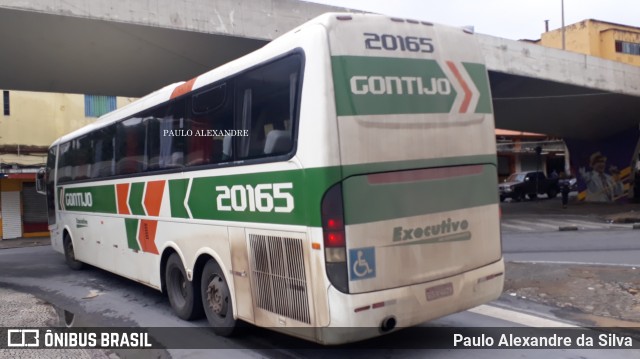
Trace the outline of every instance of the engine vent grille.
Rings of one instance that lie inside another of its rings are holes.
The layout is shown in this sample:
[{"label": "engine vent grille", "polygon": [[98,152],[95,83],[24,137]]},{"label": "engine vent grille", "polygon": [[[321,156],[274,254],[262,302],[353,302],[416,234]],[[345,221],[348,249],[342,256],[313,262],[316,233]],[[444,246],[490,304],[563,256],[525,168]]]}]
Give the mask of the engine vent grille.
[{"label": "engine vent grille", "polygon": [[303,243],[301,239],[262,235],[249,234],[254,297],[256,301],[256,306],[265,310],[305,323],[310,324],[309,302],[304,263]]}]

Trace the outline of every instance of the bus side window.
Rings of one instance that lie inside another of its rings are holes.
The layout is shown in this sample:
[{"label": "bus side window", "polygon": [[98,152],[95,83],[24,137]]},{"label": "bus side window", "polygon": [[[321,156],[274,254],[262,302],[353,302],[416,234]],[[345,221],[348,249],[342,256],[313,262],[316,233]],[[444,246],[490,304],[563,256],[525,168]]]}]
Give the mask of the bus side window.
[{"label": "bus side window", "polygon": [[114,159],[114,148],[115,126],[111,125],[97,131],[92,135],[93,151],[93,159],[91,167],[91,178],[102,178],[114,175],[115,170]]},{"label": "bus side window", "polygon": [[150,170],[159,169],[159,170],[166,169],[182,168],[184,165],[184,145],[185,139],[180,131],[184,129],[185,115],[185,99],[178,99],[158,108],[150,115],[147,125],[148,136],[147,145],[147,149],[150,159]]},{"label": "bus side window", "polygon": [[61,183],[69,181],[72,179],[71,174],[71,152],[70,150],[71,146],[71,142],[67,142],[60,145],[59,154],[60,157],[58,161],[57,180]]},{"label": "bus side window", "polygon": [[179,134],[180,124],[184,122],[181,116],[182,112],[178,113],[167,112],[166,108],[160,108],[145,120],[147,127],[147,150],[149,158],[149,165],[147,170],[151,171],[164,169],[181,168],[184,163],[183,145],[184,139]]},{"label": "bus side window", "polygon": [[74,170],[75,174],[73,180],[80,180],[89,179],[90,177],[93,158],[93,149],[91,145],[91,140],[89,135],[85,135],[76,140],[77,147],[75,153],[75,159]]},{"label": "bus side window", "polygon": [[145,170],[147,163],[145,149],[146,130],[142,118],[136,117],[132,117],[117,124],[116,139],[117,150],[116,153],[116,175],[139,173]]},{"label": "bus side window", "polygon": [[187,142],[187,151],[186,166],[194,166],[221,163],[229,160],[231,153],[230,148],[232,144],[231,139],[225,141],[224,131],[233,130],[233,113],[232,102],[229,97],[231,82],[226,82],[221,84],[216,84],[192,95],[188,100],[190,110],[186,128],[189,134],[186,138]]},{"label": "bus side window", "polygon": [[243,74],[238,78],[236,96],[236,127],[240,130],[248,131],[248,137],[239,139],[239,153],[235,160],[242,159],[263,158],[287,154],[293,150],[294,135],[294,124],[296,123],[299,86],[299,76],[301,65],[301,59],[299,55],[295,54],[277,60],[266,65]]}]

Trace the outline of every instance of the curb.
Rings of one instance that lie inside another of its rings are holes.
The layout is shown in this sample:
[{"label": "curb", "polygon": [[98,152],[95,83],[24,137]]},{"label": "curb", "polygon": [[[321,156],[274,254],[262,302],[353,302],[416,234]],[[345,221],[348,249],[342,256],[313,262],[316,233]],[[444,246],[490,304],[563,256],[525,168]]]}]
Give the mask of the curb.
[{"label": "curb", "polygon": [[569,225],[571,226],[561,226],[557,229],[560,231],[577,231],[578,229],[578,227],[574,225]]},{"label": "curb", "polygon": [[40,246],[44,246],[51,245],[51,241],[50,237],[37,237],[33,238],[28,238],[8,239],[0,240],[0,250],[7,249],[20,248]]}]

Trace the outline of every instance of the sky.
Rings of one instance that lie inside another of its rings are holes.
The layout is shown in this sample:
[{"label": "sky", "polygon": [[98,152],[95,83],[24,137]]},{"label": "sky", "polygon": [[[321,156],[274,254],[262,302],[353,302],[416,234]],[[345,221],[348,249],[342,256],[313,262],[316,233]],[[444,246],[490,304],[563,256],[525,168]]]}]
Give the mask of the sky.
[{"label": "sky", "polygon": [[[561,27],[562,0],[370,0],[305,0],[312,2],[374,12],[397,17],[415,19],[456,26],[474,26],[476,32],[514,40],[525,39],[538,39],[545,30],[544,20],[549,20],[549,29],[553,30]],[[640,0],[564,0],[565,25],[569,25],[585,19],[593,19],[640,27]]]}]

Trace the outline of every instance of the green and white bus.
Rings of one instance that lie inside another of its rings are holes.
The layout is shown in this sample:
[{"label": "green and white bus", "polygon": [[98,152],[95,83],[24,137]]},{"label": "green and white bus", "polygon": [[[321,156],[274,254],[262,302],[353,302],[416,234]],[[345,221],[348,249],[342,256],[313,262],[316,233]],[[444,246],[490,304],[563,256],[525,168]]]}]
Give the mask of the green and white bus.
[{"label": "green and white bus", "polygon": [[501,251],[494,126],[488,76],[476,36],[462,29],[368,14],[325,14],[295,29],[254,52],[181,84],[170,85],[53,142],[39,187],[47,194],[52,247],[66,256],[67,263],[74,269],[90,264],[166,292],[178,317],[188,320],[205,314],[217,335],[231,335],[241,320],[329,345],[364,339],[480,305],[499,297],[503,287],[504,264]]}]

